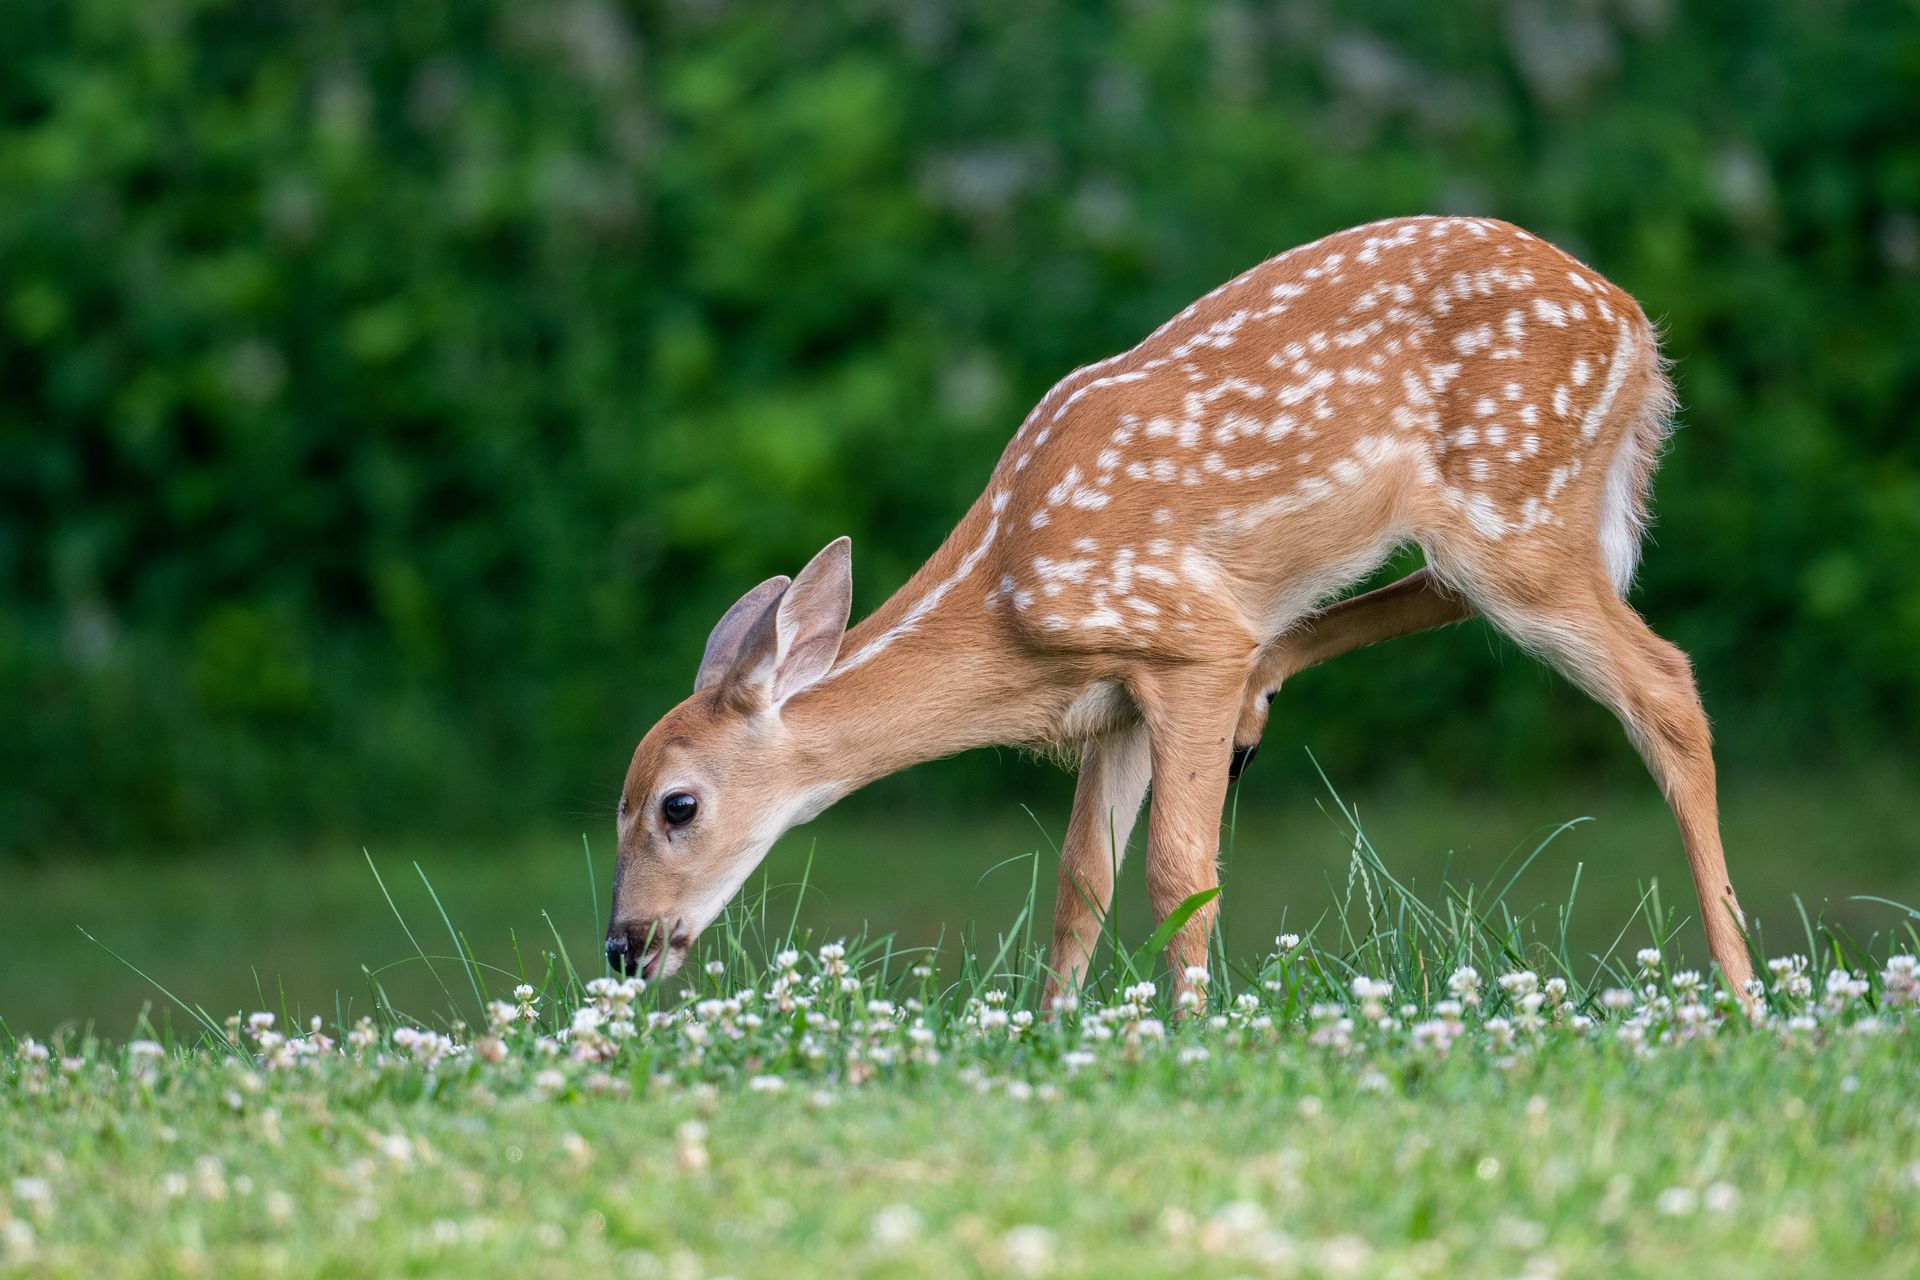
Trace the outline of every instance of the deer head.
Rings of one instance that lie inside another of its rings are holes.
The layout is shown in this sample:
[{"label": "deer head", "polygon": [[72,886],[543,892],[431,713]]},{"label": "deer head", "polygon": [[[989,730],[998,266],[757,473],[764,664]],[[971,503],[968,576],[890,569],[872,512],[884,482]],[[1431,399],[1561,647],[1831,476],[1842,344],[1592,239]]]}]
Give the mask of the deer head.
[{"label": "deer head", "polygon": [[723,615],[708,638],[692,696],[667,713],[639,743],[627,773],[618,809],[618,856],[606,948],[609,961],[617,970],[658,978],[677,970],[700,931],[715,918],[782,834],[826,808],[840,793],[825,761],[781,717],[787,701],[827,676],[841,648],[851,605],[851,542],[843,537],[827,545],[793,580],[779,575],[752,589]]}]

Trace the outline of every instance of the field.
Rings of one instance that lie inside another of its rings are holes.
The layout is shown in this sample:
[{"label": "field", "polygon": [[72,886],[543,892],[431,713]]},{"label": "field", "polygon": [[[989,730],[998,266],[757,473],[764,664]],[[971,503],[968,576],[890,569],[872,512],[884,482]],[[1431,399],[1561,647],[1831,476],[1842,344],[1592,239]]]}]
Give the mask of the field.
[{"label": "field", "polygon": [[[1205,1011],[1167,1009],[1136,902],[1126,902],[1099,981],[1073,1010],[1041,1010],[1031,905],[1049,901],[1044,831],[1019,813],[948,835],[860,808],[776,857],[767,879],[681,976],[648,990],[592,978],[597,903],[581,849],[489,858],[373,853],[289,860],[175,865],[8,868],[0,1007],[0,1259],[29,1274],[387,1274],[435,1271],[682,1277],[792,1275],[1910,1275],[1920,1218],[1920,1062],[1911,912],[1854,894],[1898,898],[1912,887],[1900,786],[1856,782],[1835,807],[1838,786],[1729,788],[1729,845],[1775,873],[1742,883],[1776,963],[1753,1015],[1685,969],[1700,949],[1684,919],[1684,877],[1654,798],[1608,797],[1596,821],[1557,834],[1540,797],[1477,805],[1368,795],[1361,839],[1335,808],[1243,810],[1232,829],[1226,932]],[[1794,902],[1784,847],[1804,841],[1805,918]],[[77,922],[147,978],[74,931]]]}]

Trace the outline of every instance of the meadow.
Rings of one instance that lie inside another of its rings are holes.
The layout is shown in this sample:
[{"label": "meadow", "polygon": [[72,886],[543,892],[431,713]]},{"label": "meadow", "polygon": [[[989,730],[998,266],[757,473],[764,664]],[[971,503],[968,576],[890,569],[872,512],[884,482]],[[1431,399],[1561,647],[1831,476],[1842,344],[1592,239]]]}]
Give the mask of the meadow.
[{"label": "meadow", "polygon": [[[683,1277],[768,1275],[1599,1275],[1910,1274],[1920,1210],[1916,916],[1889,901],[1795,899],[1774,881],[1747,885],[1772,963],[1750,1008],[1687,965],[1701,948],[1648,871],[1683,884],[1669,836],[1625,795],[1592,824],[1520,823],[1537,800],[1355,816],[1356,799],[1326,796],[1324,814],[1242,808],[1230,833],[1227,922],[1205,1008],[1169,1009],[1151,931],[1126,900],[1093,984],[1068,1008],[1041,1008],[1039,959],[1051,866],[1030,856],[958,857],[1046,843],[1024,814],[951,833],[858,810],[785,851],[679,976],[654,985],[596,977],[597,902],[581,849],[517,861],[351,857],[320,877],[261,876],[206,929],[206,960],[148,940],[151,927],[191,940],[194,865],[115,901],[88,950],[121,976],[60,977],[72,949],[35,966],[23,950],[114,877],[102,868],[35,873],[35,926],[10,894],[0,1095],[0,1259],[27,1274],[393,1274],[437,1271]],[[1732,792],[1728,834],[1816,840],[1798,875],[1806,886],[1901,882],[1869,853],[1875,800],[1899,812],[1892,782],[1850,796],[1855,834],[1822,846],[1791,786]],[[72,1016],[152,1002],[145,1019],[53,1018],[19,996],[44,982]],[[256,972],[233,973],[247,918],[267,945]],[[1432,845],[1477,824],[1497,838],[1452,857]],[[331,998],[317,984],[338,948],[363,949],[333,971]],[[326,920],[355,920],[316,958]],[[1292,858],[1258,857],[1285,836]]]}]

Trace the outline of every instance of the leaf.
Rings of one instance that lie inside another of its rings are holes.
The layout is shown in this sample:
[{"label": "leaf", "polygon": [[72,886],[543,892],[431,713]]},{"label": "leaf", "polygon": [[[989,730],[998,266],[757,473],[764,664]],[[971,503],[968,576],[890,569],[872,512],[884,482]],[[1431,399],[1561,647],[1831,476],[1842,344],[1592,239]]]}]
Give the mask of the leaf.
[{"label": "leaf", "polygon": [[1177,932],[1201,909],[1221,893],[1221,888],[1217,886],[1192,894],[1166,916],[1145,944],[1134,953],[1132,964],[1136,971],[1142,964],[1151,964],[1151,957],[1165,948]]}]

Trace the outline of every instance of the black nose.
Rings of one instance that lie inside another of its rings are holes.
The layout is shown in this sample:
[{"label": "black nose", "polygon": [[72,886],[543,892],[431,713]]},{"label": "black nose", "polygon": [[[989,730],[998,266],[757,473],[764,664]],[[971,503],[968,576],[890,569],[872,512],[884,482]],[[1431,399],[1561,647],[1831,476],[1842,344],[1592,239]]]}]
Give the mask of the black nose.
[{"label": "black nose", "polygon": [[1257,742],[1249,746],[1233,748],[1229,765],[1229,780],[1237,780],[1259,752],[1261,746]]},{"label": "black nose", "polygon": [[623,934],[609,934],[606,942],[605,949],[607,961],[610,968],[625,976],[633,976],[639,969],[639,959],[631,950],[627,937]]}]

